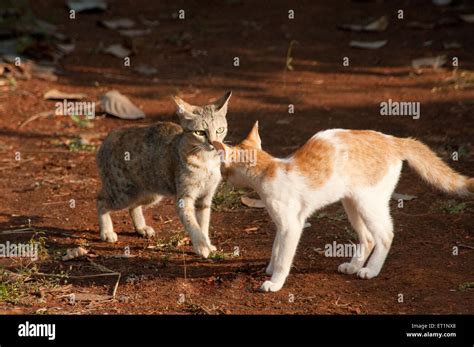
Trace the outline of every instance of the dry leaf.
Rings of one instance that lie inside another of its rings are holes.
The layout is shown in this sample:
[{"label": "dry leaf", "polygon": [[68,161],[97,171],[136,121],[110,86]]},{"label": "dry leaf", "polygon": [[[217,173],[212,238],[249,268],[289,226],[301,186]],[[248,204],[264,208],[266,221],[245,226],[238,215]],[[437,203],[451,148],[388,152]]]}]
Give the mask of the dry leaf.
[{"label": "dry leaf", "polygon": [[56,44],[56,46],[61,53],[65,54],[69,54],[73,52],[75,48],[75,44],[74,43],[64,44],[59,44],[60,43]]},{"label": "dry leaf", "polygon": [[455,41],[451,41],[449,42],[443,42],[443,47],[445,50],[458,49],[462,48],[462,46],[459,42]]},{"label": "dry leaf", "polygon": [[432,3],[437,6],[446,6],[450,4],[451,4],[452,0],[432,0]]},{"label": "dry leaf", "polygon": [[261,200],[249,198],[249,197],[242,196],[241,199],[242,204],[243,204],[249,207],[256,208],[264,208],[265,206],[263,202]]},{"label": "dry leaf", "polygon": [[460,15],[460,18],[465,22],[470,23],[474,23],[474,14],[463,14],[465,15]]},{"label": "dry leaf", "polygon": [[424,23],[416,21],[412,21],[407,24],[408,29],[409,28],[415,29],[430,30],[435,28],[435,24],[433,23]]},{"label": "dry leaf", "polygon": [[33,77],[44,80],[49,81],[57,81],[58,79],[57,75],[55,75],[55,68],[53,67],[48,67],[36,65],[33,69],[32,71],[33,75]]},{"label": "dry leaf", "polygon": [[103,20],[99,21],[100,24],[107,28],[112,29],[128,29],[134,27],[135,23],[133,20],[126,18],[117,18],[115,19]]},{"label": "dry leaf", "polygon": [[53,35],[55,34],[57,30],[57,26],[53,24],[43,20],[39,19],[35,19],[33,22],[34,27],[33,30],[36,33],[40,34]]},{"label": "dry leaf", "polygon": [[129,57],[131,55],[132,51],[129,49],[120,44],[113,44],[104,49],[103,50],[104,53],[110,54],[116,57],[121,58]]},{"label": "dry leaf", "polygon": [[104,255],[103,258],[116,258],[120,259],[127,258],[132,258],[137,257],[137,255],[125,254],[115,254],[111,255]]},{"label": "dry leaf", "polygon": [[89,11],[94,10],[99,10],[103,11],[107,9],[107,4],[105,0],[67,0],[66,3],[69,9],[74,11],[77,12]]},{"label": "dry leaf", "polygon": [[443,66],[447,61],[446,55],[442,55],[440,56],[416,59],[412,61],[412,67],[416,69],[418,69],[422,67],[431,67],[435,69],[437,69]]},{"label": "dry leaf", "polygon": [[135,37],[144,36],[149,34],[153,31],[152,30],[148,28],[149,29],[136,29],[120,30],[119,33],[124,36],[131,37]]},{"label": "dry leaf", "polygon": [[63,259],[61,260],[65,261],[73,259],[86,255],[88,252],[87,250],[81,247],[79,247],[75,248],[67,249],[67,254],[61,258]]},{"label": "dry leaf", "polygon": [[148,76],[154,75],[159,71],[155,68],[144,64],[140,64],[134,68],[134,70],[143,75]]},{"label": "dry leaf", "polygon": [[52,90],[47,91],[43,96],[44,99],[51,100],[62,100],[66,99],[73,100],[79,100],[83,99],[87,97],[87,95],[82,93],[65,93],[60,91],[56,89],[52,89]]},{"label": "dry leaf", "polygon": [[13,282],[21,280],[24,280],[24,277],[21,275],[17,273],[15,273],[6,269],[0,269],[0,281],[5,282]]},{"label": "dry leaf", "polygon": [[424,41],[422,44],[423,47],[428,47],[433,46],[431,45],[435,42],[432,40],[427,40],[429,41]]},{"label": "dry leaf", "polygon": [[389,24],[387,16],[382,16],[382,17],[366,25],[352,24],[347,24],[340,26],[341,29],[360,32],[362,31],[369,32],[381,32],[386,30]]},{"label": "dry leaf", "polygon": [[178,241],[177,246],[178,247],[185,246],[183,245],[188,245],[192,242],[191,241],[190,237],[184,237]]},{"label": "dry leaf", "polygon": [[102,97],[101,102],[101,106],[104,111],[111,115],[124,119],[138,119],[145,118],[144,112],[134,105],[128,98],[117,91],[113,90],[108,92]]},{"label": "dry leaf", "polygon": [[158,26],[160,22],[157,20],[149,20],[143,17],[141,18],[140,19],[142,24],[146,25],[147,26]]},{"label": "dry leaf", "polygon": [[257,226],[255,227],[248,227],[243,230],[246,232],[251,232],[259,230],[259,227]]},{"label": "dry leaf", "polygon": [[325,255],[325,250],[322,249],[318,247],[319,248],[314,248],[312,249],[320,255]]},{"label": "dry leaf", "polygon": [[107,301],[113,299],[113,296],[109,295],[94,294],[86,293],[73,293],[75,294],[70,294],[67,296],[72,297],[73,297],[75,301],[99,301],[97,302],[103,301]]},{"label": "dry leaf", "polygon": [[351,41],[350,43],[350,47],[365,49],[378,49],[386,45],[388,41],[389,40],[380,40],[378,41]]},{"label": "dry leaf", "polygon": [[55,67],[51,66],[40,65],[33,62],[32,61],[28,68],[27,74],[30,74],[32,77],[44,80],[51,81],[56,81],[58,80]]},{"label": "dry leaf", "polygon": [[413,200],[417,198],[417,196],[410,195],[397,193],[394,192],[391,197],[393,198],[391,199],[397,200],[397,201],[401,199],[405,201],[408,201]]}]

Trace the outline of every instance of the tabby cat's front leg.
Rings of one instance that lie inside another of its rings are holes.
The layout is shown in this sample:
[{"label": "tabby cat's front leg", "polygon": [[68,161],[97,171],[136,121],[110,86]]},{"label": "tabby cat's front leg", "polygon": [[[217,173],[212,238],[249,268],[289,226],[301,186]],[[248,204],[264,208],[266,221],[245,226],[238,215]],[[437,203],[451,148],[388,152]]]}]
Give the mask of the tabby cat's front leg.
[{"label": "tabby cat's front leg", "polygon": [[195,199],[188,196],[178,197],[177,202],[177,210],[181,221],[185,228],[186,232],[190,235],[195,252],[206,259],[213,250],[208,240],[202,231],[200,226],[196,218]]},{"label": "tabby cat's front leg", "polygon": [[211,208],[213,193],[206,196],[197,200],[196,203],[196,214],[197,220],[203,234],[206,239],[208,246],[212,251],[216,251],[216,247],[212,245],[209,236],[209,230],[210,220]]}]

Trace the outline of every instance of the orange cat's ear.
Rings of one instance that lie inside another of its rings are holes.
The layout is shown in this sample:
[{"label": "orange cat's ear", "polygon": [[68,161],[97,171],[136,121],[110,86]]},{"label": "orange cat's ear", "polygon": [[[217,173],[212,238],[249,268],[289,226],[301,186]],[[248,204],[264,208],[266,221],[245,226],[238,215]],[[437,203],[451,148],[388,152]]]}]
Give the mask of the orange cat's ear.
[{"label": "orange cat's ear", "polygon": [[253,127],[247,136],[245,141],[250,142],[256,147],[256,148],[261,149],[261,139],[259,135],[259,126],[258,121],[256,121]]}]

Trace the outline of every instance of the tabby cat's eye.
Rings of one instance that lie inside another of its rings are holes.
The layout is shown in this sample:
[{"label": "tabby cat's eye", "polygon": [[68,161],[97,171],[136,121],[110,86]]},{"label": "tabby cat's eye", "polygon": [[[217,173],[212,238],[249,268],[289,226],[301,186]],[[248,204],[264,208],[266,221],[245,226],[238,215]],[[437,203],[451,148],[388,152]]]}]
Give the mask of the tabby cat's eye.
[{"label": "tabby cat's eye", "polygon": [[198,130],[193,132],[195,133],[193,134],[200,136],[205,136],[205,131]]},{"label": "tabby cat's eye", "polygon": [[224,132],[225,128],[223,127],[219,128],[216,130],[217,135],[218,134],[222,134]]}]

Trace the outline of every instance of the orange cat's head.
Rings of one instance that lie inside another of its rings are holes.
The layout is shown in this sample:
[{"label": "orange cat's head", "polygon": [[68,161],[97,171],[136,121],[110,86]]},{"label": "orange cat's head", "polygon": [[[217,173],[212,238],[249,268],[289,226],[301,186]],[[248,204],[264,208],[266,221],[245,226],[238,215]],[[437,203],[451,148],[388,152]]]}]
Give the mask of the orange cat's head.
[{"label": "orange cat's head", "polygon": [[229,146],[221,142],[215,141],[212,143],[218,152],[222,162],[221,171],[224,179],[236,186],[241,187],[247,187],[252,186],[251,181],[253,177],[259,173],[259,165],[258,161],[262,159],[262,154],[261,141],[258,129],[258,121],[257,121],[245,139],[239,144],[235,146]]}]

